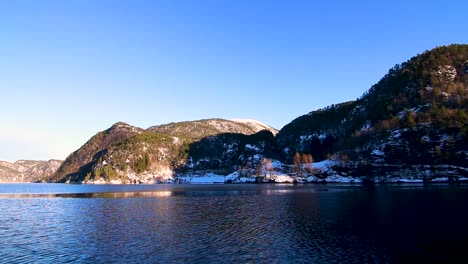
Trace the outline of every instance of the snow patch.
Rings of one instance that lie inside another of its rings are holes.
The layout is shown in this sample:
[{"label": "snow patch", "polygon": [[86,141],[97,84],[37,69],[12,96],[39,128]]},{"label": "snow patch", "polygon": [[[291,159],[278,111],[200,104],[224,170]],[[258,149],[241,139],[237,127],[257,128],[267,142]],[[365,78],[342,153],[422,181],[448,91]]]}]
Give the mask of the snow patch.
[{"label": "snow patch", "polygon": [[384,152],[382,150],[376,149],[372,151],[371,154],[377,156],[384,156]]},{"label": "snow patch", "polygon": [[390,138],[397,139],[401,137],[401,131],[399,130],[395,130],[391,132]]},{"label": "snow patch", "polygon": [[317,178],[319,177],[314,176],[310,176],[306,178],[306,181],[310,183],[313,182],[321,182],[324,180]]},{"label": "snow patch", "polygon": [[290,176],[282,174],[283,175],[275,175],[274,178],[275,182],[280,183],[293,183],[294,181],[294,179]]},{"label": "snow patch", "polygon": [[122,184],[122,181],[119,179],[115,180],[112,180],[108,183],[113,184]]},{"label": "snow patch", "polygon": [[180,138],[176,137],[172,137],[173,141],[173,144],[178,145],[182,142],[181,141]]},{"label": "snow patch", "polygon": [[370,121],[367,121],[360,130],[360,131],[364,132],[368,131],[372,129],[372,126]]},{"label": "snow patch", "polygon": [[404,179],[399,179],[398,182],[407,183],[423,183],[423,180],[421,179],[408,179],[402,178]]},{"label": "snow patch", "polygon": [[430,181],[434,182],[448,182],[449,180],[449,178],[447,177],[438,177],[440,178],[435,178]]},{"label": "snow patch", "polygon": [[362,182],[362,180],[357,178],[354,178],[350,176],[344,177],[345,176],[335,175],[331,175],[326,178],[325,181],[329,183],[358,183]]},{"label": "snow patch", "polygon": [[238,182],[243,183],[255,183],[256,179],[251,177],[240,177],[238,180]]},{"label": "snow patch", "polygon": [[246,144],[245,147],[246,148],[251,150],[258,151],[258,152],[261,151],[260,148],[259,148],[256,146],[250,144]]},{"label": "snow patch", "polygon": [[205,184],[224,183],[225,181],[225,176],[219,175],[212,173],[207,173],[207,174],[199,176],[200,175],[186,176],[180,177],[180,179],[184,182],[195,184]]},{"label": "snow patch", "polygon": [[324,161],[313,163],[313,165],[312,165],[314,169],[327,170],[333,166],[336,165],[336,161],[330,160],[324,160]]}]

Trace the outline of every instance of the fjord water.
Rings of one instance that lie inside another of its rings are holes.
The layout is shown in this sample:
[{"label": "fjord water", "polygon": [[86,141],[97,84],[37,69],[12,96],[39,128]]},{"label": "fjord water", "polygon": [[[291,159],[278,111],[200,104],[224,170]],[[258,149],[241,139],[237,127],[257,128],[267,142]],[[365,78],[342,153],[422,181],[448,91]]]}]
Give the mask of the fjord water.
[{"label": "fjord water", "polygon": [[445,262],[465,256],[464,248],[468,243],[468,187],[464,185],[386,185],[369,187],[358,185],[157,185],[79,185],[54,184],[0,184],[0,263],[206,263],[322,263]]}]

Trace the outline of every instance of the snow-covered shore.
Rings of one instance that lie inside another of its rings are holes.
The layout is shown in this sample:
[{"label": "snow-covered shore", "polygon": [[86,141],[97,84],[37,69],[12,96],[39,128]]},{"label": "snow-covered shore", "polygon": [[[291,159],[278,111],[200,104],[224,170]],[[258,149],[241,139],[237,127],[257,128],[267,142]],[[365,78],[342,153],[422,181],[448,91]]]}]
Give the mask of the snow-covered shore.
[{"label": "snow-covered shore", "polygon": [[148,174],[140,175],[132,174],[128,181],[124,182],[120,179],[107,181],[102,178],[81,183],[88,184],[146,184],[169,183],[206,184],[245,183],[354,183],[358,184],[365,183],[425,183],[434,182],[438,183],[449,182],[468,182],[468,168],[443,165],[434,166],[424,165],[415,166],[379,165],[372,165],[374,170],[369,174],[359,175],[358,164],[348,164],[344,165],[331,159],[311,164],[302,164],[302,169],[292,169],[292,166],[275,161],[268,165],[268,169],[264,168],[256,172],[252,169],[243,169],[235,171],[227,175],[223,175],[212,172],[193,172],[190,174],[177,174],[166,171],[160,175],[158,174]]}]

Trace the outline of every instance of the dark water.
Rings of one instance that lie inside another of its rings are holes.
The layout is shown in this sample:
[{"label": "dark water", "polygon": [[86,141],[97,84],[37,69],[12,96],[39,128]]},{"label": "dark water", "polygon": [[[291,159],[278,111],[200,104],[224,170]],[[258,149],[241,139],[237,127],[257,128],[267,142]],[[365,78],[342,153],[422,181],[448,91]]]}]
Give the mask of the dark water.
[{"label": "dark water", "polygon": [[347,185],[178,185],[102,186],[45,184],[0,185],[0,263],[9,263],[210,263],[410,263],[423,262],[446,263],[465,258],[468,245],[468,185],[401,185],[368,187]]}]

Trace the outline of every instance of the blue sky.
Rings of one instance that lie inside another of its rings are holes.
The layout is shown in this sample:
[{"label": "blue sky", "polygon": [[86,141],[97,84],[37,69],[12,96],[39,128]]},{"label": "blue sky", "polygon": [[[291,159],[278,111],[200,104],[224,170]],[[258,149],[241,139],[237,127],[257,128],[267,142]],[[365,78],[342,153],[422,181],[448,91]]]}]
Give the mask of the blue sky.
[{"label": "blue sky", "polygon": [[0,1],[0,122],[0,160],[64,158],[96,133],[120,120],[143,128],[162,123],[218,117],[223,118],[252,118],[280,128],[298,116],[328,105],[358,98],[396,64],[434,47],[455,43],[468,43],[466,24],[467,1],[266,1],[259,0],[127,1],[84,0],[27,1]]}]

